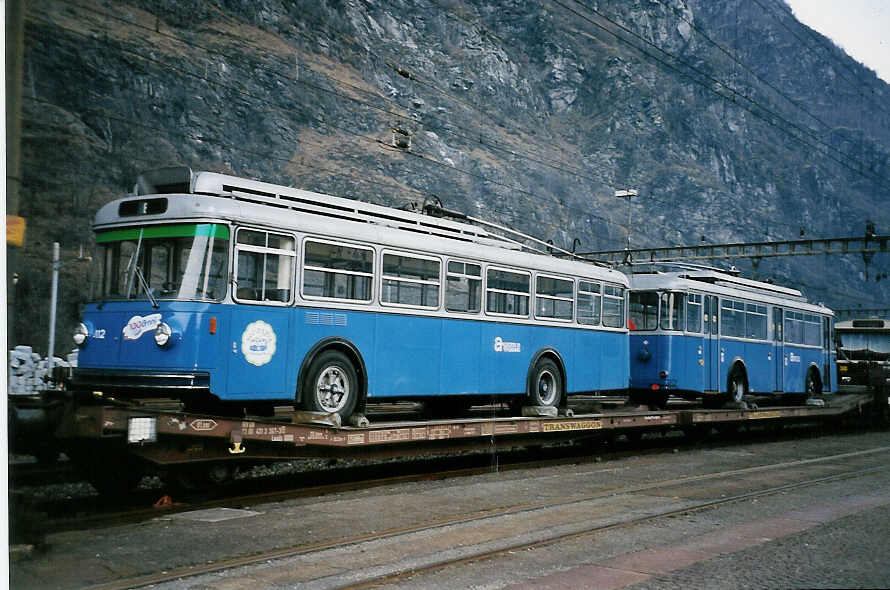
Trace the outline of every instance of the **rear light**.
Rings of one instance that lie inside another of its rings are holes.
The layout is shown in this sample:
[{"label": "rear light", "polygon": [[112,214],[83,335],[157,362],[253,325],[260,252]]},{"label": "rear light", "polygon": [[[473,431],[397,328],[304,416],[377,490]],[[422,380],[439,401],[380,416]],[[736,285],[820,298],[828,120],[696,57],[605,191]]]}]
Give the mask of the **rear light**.
[{"label": "rear light", "polygon": [[660,390],[660,385],[658,384],[653,384],[652,383],[651,388],[653,391],[657,391]]}]

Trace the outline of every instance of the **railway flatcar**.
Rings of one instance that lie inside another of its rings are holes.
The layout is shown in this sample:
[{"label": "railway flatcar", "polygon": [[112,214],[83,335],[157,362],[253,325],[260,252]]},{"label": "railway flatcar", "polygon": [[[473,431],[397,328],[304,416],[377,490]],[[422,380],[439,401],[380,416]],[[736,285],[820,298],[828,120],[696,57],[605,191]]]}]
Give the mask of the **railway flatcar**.
[{"label": "railway flatcar", "polygon": [[800,291],[768,283],[745,279],[733,274],[706,268],[692,266],[663,272],[637,273],[633,274],[629,303],[631,395],[663,405],[670,394],[691,398],[701,397],[707,406],[719,406],[728,401],[741,403],[747,394],[784,398],[793,403],[801,403],[810,397],[832,392],[837,381],[834,373],[833,312],[823,305],[808,303]]},{"label": "railway flatcar", "polygon": [[495,399],[537,406],[563,407],[567,394],[626,390],[628,379],[628,330],[625,326],[627,275],[602,265],[529,251],[518,239],[463,222],[209,172],[194,172],[187,168],[165,168],[140,175],[133,194],[107,204],[96,214],[94,228],[98,250],[92,293],[73,338],[81,352],[68,387],[79,394],[124,399],[171,398],[182,400],[186,409],[225,414],[260,413],[284,404],[348,418],[373,400],[421,400],[455,407]]}]

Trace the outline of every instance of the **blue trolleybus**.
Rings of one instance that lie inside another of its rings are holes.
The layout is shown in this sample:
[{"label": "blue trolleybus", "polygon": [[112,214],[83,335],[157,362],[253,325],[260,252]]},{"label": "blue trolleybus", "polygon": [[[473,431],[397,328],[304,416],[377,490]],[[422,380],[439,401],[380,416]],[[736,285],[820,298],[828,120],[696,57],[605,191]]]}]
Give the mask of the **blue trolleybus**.
[{"label": "blue trolleybus", "polygon": [[741,402],[746,395],[788,397],[788,401],[801,403],[810,397],[832,391],[834,382],[833,312],[824,306],[808,303],[799,291],[767,283],[744,279],[732,274],[704,268],[689,268],[676,271],[633,274],[629,300],[631,396],[663,405],[670,394],[688,398],[702,397],[706,405],[717,406],[727,401]]},{"label": "blue trolleybus", "polygon": [[80,348],[79,365],[69,384],[75,390],[119,398],[177,398],[189,409],[218,412],[264,411],[285,404],[347,417],[362,412],[366,401],[399,399],[444,402],[458,406],[495,399],[536,406],[563,406],[567,394],[626,390],[628,379],[628,332],[625,325],[627,276],[610,268],[529,251],[516,239],[467,223],[208,172],[169,168],[140,175],[134,195],[111,202],[97,213],[94,226],[98,251],[94,291],[73,337]]}]

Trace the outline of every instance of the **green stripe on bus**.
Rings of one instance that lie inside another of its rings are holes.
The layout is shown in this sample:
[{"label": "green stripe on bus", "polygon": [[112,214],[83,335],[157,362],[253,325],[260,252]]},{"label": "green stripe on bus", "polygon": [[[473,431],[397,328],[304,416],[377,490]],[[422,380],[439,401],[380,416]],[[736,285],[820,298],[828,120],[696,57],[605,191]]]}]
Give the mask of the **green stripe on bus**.
[{"label": "green stripe on bus", "polygon": [[107,231],[98,233],[96,239],[98,243],[128,240],[138,240],[141,231],[143,239],[154,238],[166,238],[200,236],[210,236],[221,239],[229,239],[230,235],[228,226],[217,224],[180,224],[173,225],[146,226],[142,228],[132,228]]}]

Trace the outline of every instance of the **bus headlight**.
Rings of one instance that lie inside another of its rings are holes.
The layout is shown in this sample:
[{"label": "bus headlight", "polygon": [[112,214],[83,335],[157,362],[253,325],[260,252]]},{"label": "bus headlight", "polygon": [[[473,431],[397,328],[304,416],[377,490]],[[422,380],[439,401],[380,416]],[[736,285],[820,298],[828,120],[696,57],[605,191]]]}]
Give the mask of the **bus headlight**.
[{"label": "bus headlight", "polygon": [[168,324],[162,321],[157,327],[154,333],[154,337],[156,344],[160,347],[166,347],[170,341],[173,334],[172,330]]},{"label": "bus headlight", "polygon": [[81,322],[76,327],[73,333],[72,337],[76,346],[81,347],[86,342],[89,336],[89,332],[88,328],[85,324]]}]

